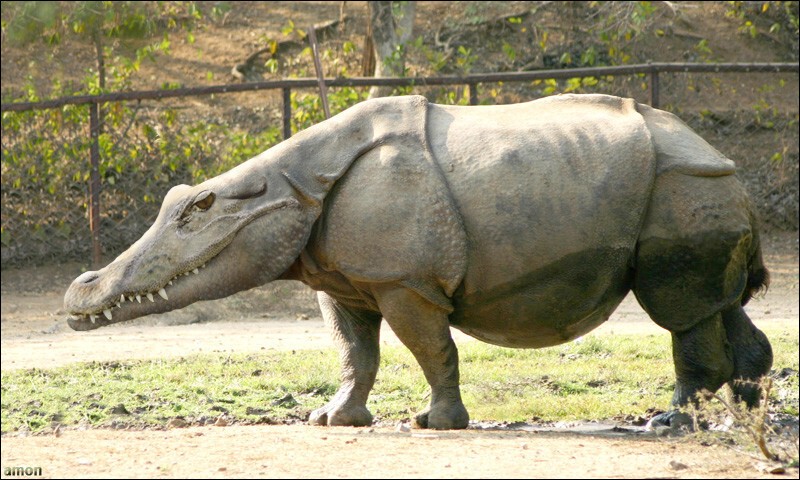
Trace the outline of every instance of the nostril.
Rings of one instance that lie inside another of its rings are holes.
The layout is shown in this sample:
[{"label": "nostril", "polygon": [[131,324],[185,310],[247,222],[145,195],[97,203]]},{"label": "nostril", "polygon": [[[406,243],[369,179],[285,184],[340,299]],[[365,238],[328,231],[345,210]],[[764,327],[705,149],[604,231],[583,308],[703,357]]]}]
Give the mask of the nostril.
[{"label": "nostril", "polygon": [[84,284],[88,284],[93,282],[99,278],[99,274],[93,271],[89,271],[80,275],[76,280],[76,282]]}]

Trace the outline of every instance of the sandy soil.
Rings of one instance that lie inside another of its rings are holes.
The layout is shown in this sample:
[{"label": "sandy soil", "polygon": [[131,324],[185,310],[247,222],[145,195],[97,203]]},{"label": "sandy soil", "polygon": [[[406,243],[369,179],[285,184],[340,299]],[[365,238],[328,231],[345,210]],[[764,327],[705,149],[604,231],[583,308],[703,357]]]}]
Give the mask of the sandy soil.
[{"label": "sandy soil", "polygon": [[101,430],[68,431],[57,437],[3,438],[2,467],[13,465],[42,466],[44,477],[125,478],[129,477],[188,478],[226,477],[307,478],[678,478],[775,478],[762,470],[761,461],[733,453],[722,446],[703,447],[677,439],[655,439],[607,438],[596,435],[573,433],[488,431],[398,432],[390,428],[326,428],[297,425],[293,426],[209,427],[137,432]]},{"label": "sandy soil", "polygon": [[[393,427],[353,428],[325,428],[301,425],[197,427],[159,431],[69,430],[33,436],[11,432],[2,436],[2,467],[41,467],[45,478],[74,477],[276,477],[443,478],[447,477],[680,478],[743,478],[774,477],[765,461],[719,446],[703,446],[691,439],[662,437],[636,429],[617,431],[612,424],[580,423],[552,428],[525,425],[493,431],[481,423],[465,431],[432,432]],[[2,370],[55,367],[81,361],[171,357],[200,352],[254,352],[273,349],[333,348],[327,331],[314,309],[313,298],[302,286],[287,284],[253,290],[223,300],[195,305],[181,311],[85,333],[73,332],[65,324],[60,300],[70,280],[81,271],[78,265],[2,272]],[[766,296],[753,302],[747,309],[760,326],[798,329],[798,240],[795,232],[768,235],[765,241],[766,260],[774,281]],[[628,297],[610,320],[591,334],[666,333],[650,321],[632,297]],[[388,328],[382,335],[384,343],[398,343]],[[475,340],[454,331],[457,343]],[[799,470],[791,468],[783,475],[796,478]]]}]

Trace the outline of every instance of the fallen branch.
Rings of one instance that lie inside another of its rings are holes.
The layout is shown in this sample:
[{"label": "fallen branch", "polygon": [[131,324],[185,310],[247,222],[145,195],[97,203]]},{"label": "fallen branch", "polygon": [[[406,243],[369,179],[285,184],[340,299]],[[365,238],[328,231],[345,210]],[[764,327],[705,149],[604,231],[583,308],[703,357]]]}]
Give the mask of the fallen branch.
[{"label": "fallen branch", "polygon": [[745,429],[754,441],[764,456],[768,459],[774,461],[779,461],[781,457],[770,452],[766,444],[765,423],[766,407],[772,385],[772,380],[768,377],[764,377],[760,383],[761,391],[761,404],[763,411],[760,415],[753,415],[757,421],[751,422],[746,418],[732,405],[717,394],[706,391],[702,392],[709,397],[717,399],[734,417]]}]

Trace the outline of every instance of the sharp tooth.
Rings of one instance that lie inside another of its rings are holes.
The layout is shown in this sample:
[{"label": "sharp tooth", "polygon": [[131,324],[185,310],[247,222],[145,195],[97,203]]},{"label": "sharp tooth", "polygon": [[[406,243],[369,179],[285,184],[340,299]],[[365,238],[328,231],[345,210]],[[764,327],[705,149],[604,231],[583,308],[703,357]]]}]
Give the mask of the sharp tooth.
[{"label": "sharp tooth", "polygon": [[172,280],[171,279],[168,283],[168,285],[172,286],[173,284]]},{"label": "sharp tooth", "polygon": [[110,310],[108,309],[107,309],[103,311],[103,313],[108,320],[112,320],[112,315]]},{"label": "sharp tooth", "polygon": [[96,315],[92,314],[89,315],[92,324],[96,323]]},{"label": "sharp tooth", "polygon": [[153,293],[148,292],[147,295],[146,295],[148,299],[152,302],[154,302],[154,298],[152,294]]},{"label": "sharp tooth", "polygon": [[205,262],[200,268],[205,268],[206,266]]},{"label": "sharp tooth", "polygon": [[126,299],[125,300],[125,296],[121,294],[120,301],[120,303],[124,303]]},{"label": "sharp tooth", "polygon": [[199,270],[196,268],[192,270],[192,273],[197,274],[199,273]]},{"label": "sharp tooth", "polygon": [[141,297],[138,293],[135,297],[138,303],[141,303]]},{"label": "sharp tooth", "polygon": [[161,288],[158,292],[158,293],[163,299],[168,300],[168,297],[166,292],[164,288]]},{"label": "sharp tooth", "polygon": [[134,297],[132,296],[128,296],[127,300],[130,302],[132,302],[134,299]]},{"label": "sharp tooth", "polygon": [[117,309],[118,308],[122,307],[121,306],[121,305],[118,301],[116,304]]}]

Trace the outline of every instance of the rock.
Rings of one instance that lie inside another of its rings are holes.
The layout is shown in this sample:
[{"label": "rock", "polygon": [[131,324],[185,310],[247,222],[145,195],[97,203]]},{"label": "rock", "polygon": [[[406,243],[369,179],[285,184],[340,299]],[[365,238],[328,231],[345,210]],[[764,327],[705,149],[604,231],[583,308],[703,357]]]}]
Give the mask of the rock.
[{"label": "rock", "polygon": [[276,406],[280,406],[284,408],[291,408],[296,407],[300,403],[289,393],[280,398],[272,402],[271,405]]},{"label": "rock", "polygon": [[176,418],[171,419],[167,424],[167,428],[183,428],[187,426],[189,424],[184,419],[176,417]]},{"label": "rock", "polygon": [[671,460],[669,464],[670,467],[675,470],[681,470],[686,469],[689,467],[688,466],[682,463],[675,460]]},{"label": "rock", "polygon": [[782,474],[786,473],[786,469],[782,465],[762,463],[758,463],[757,466],[760,471],[764,473],[773,474]]}]

